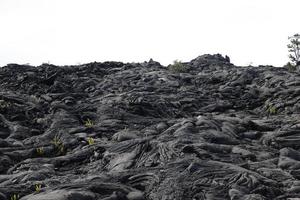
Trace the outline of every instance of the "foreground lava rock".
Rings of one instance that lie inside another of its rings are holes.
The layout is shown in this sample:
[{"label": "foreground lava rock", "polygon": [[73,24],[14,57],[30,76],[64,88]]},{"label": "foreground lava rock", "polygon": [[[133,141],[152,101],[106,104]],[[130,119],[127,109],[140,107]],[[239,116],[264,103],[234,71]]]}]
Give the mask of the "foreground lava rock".
[{"label": "foreground lava rock", "polygon": [[228,58],[224,58],[220,55],[204,55],[184,64],[187,73],[177,73],[151,60],[144,63],[125,63],[115,62],[93,63],[76,66],[65,66],[43,65],[36,67],[11,64],[0,69],[0,200],[152,200],[225,199],[238,200],[293,199],[300,198],[300,114],[300,77],[298,73],[268,66],[252,67],[238,67],[231,64]]}]

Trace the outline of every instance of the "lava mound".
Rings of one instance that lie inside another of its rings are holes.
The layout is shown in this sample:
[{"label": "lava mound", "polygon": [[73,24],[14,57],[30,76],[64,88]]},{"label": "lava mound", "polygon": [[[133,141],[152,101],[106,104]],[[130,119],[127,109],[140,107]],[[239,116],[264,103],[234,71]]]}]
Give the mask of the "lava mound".
[{"label": "lava mound", "polygon": [[0,200],[225,200],[271,200],[300,199],[300,74],[286,69],[267,66],[251,67],[240,67],[232,65],[229,59],[218,54],[200,56],[189,62],[177,62],[166,67],[152,60],[142,63],[98,62],[74,66],[56,66],[49,64],[37,66],[11,64],[0,68]]}]

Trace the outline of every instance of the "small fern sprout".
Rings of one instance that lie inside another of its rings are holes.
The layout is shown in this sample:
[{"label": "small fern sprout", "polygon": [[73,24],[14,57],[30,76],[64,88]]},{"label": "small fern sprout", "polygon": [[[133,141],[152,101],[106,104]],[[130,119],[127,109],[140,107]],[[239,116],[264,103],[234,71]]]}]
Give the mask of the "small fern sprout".
[{"label": "small fern sprout", "polygon": [[62,143],[61,140],[58,135],[56,135],[51,142],[53,144],[55,145],[53,146],[58,146]]},{"label": "small fern sprout", "polygon": [[60,136],[56,135],[51,142],[55,147],[57,151],[59,154],[63,154],[65,152],[65,148],[63,143],[59,137]]},{"label": "small fern sprout", "polygon": [[58,146],[58,150],[60,154],[63,154],[65,152],[65,148],[63,143],[62,143]]},{"label": "small fern sprout", "polygon": [[15,194],[11,196],[10,200],[19,200],[20,197],[19,194]]},{"label": "small fern sprout", "polygon": [[88,128],[90,128],[94,126],[94,123],[89,119],[87,119],[84,123],[84,125]]},{"label": "small fern sprout", "polygon": [[4,100],[0,100],[0,110],[6,109],[10,107],[12,105],[10,103]]},{"label": "small fern sprout", "polygon": [[87,139],[89,145],[93,145],[95,142],[93,138],[92,137],[88,137],[88,141]]},{"label": "small fern sprout", "polygon": [[42,187],[41,184],[36,184],[35,186],[35,190],[38,194],[40,192]]},{"label": "small fern sprout", "polygon": [[40,156],[44,155],[44,148],[42,147],[40,147],[36,149],[37,154]]},{"label": "small fern sprout", "polygon": [[277,112],[276,107],[275,107],[271,105],[269,105],[267,111],[270,115],[275,115]]}]

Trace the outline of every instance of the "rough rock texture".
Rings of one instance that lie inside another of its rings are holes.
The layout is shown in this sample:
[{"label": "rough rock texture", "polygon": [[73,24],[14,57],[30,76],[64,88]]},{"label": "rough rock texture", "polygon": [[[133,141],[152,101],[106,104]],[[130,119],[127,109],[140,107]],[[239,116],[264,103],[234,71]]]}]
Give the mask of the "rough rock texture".
[{"label": "rough rock texture", "polygon": [[11,64],[0,69],[0,200],[175,200],[229,199],[234,200],[266,200],[300,199],[300,74],[269,66],[251,67],[236,67],[220,55],[203,55],[183,65],[189,70],[185,73],[176,73],[154,61],[142,63],[125,63],[115,62],[93,63],[77,66],[66,66],[42,65],[38,67]]}]

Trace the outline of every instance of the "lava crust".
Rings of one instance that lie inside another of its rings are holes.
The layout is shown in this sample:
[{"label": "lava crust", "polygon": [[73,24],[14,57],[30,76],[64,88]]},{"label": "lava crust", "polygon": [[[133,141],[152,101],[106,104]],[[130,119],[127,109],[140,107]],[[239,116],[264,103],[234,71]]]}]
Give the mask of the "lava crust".
[{"label": "lava crust", "polygon": [[142,63],[126,63],[116,62],[92,63],[74,66],[55,66],[47,63],[37,67],[26,65],[10,64],[0,69],[0,200],[205,200],[271,200],[300,199],[300,79],[299,72],[291,72],[284,68],[267,66],[251,67],[238,67],[230,63],[229,59],[218,54],[200,56],[189,62],[181,63],[185,70],[177,72],[152,60]]}]

